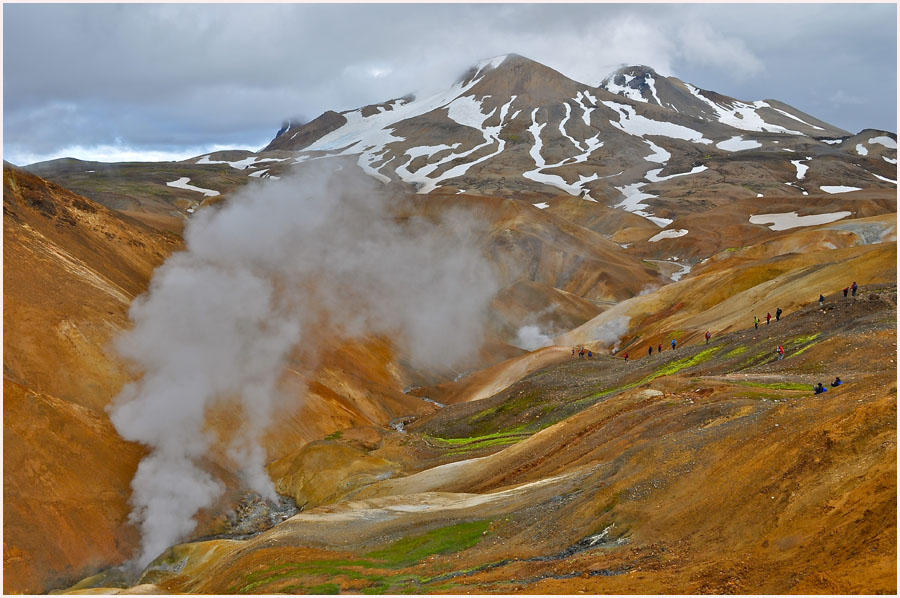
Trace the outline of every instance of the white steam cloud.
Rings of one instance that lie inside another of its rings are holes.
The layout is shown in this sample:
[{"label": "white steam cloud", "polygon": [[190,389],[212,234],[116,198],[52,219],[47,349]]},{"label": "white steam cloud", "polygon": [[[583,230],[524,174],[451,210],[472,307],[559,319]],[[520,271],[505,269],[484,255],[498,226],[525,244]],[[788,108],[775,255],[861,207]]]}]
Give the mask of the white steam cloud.
[{"label": "white steam cloud", "polygon": [[217,439],[206,430],[206,414],[211,408],[226,404],[240,415],[243,426],[227,450],[244,484],[269,498],[276,496],[265,469],[266,455],[259,440],[279,408],[287,408],[277,384],[293,351],[315,357],[322,335],[340,339],[375,334],[389,336],[417,367],[445,369],[481,345],[484,315],[498,287],[492,272],[477,246],[477,223],[464,212],[450,212],[437,223],[414,217],[394,218],[384,190],[362,175],[360,180],[317,163],[315,172],[251,185],[232,196],[224,207],[199,211],[185,232],[187,251],[173,255],[155,274],[148,293],[134,301],[130,314],[135,327],[117,340],[116,348],[142,376],[124,387],[109,412],[121,437],[147,445],[151,451],[139,466],[132,484],[132,521],[141,527],[143,546],[136,562],[142,566],[193,530],[195,513],[221,496],[225,486],[198,465]]},{"label": "white steam cloud", "polygon": [[538,325],[526,325],[518,329],[517,337],[513,344],[518,347],[525,350],[530,351],[540,348],[552,345],[554,337],[548,334],[543,333]]}]

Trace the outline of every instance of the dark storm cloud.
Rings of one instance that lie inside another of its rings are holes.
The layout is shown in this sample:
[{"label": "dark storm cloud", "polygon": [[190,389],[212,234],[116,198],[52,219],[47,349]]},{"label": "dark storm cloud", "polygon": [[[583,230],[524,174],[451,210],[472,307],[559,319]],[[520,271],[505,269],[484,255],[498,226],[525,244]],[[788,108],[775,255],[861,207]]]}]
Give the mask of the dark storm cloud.
[{"label": "dark storm cloud", "polygon": [[773,97],[852,132],[868,127],[896,130],[896,6],[887,4],[708,5],[584,4],[275,4],[263,5],[9,4],[4,7],[4,152],[11,161],[54,156],[77,146],[88,158],[93,146],[116,146],[138,150],[168,150],[185,156],[215,145],[259,148],[271,138],[284,118],[311,119],[328,109],[345,110],[414,92],[446,86],[478,59],[511,52],[531,58],[591,85],[622,63],[644,64],[707,89],[748,100]]}]

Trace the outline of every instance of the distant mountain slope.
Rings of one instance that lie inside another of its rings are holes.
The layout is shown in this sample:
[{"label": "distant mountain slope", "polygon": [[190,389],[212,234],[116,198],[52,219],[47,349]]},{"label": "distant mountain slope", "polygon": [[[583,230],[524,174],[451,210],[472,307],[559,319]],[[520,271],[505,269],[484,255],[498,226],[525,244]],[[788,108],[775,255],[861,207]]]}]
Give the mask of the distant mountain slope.
[{"label": "distant mountain slope", "polygon": [[[645,217],[662,226],[678,216],[760,191],[788,194],[821,193],[857,180],[857,188],[894,189],[888,162],[847,154],[839,144],[849,133],[775,100],[745,102],[658,75],[648,67],[625,67],[607,78],[598,88],[579,83],[547,67],[520,56],[508,55],[481,62],[447,91],[428,97],[407,97],[338,114],[330,112],[304,126],[281,133],[266,149],[294,150],[298,163],[335,156],[355,156],[359,167],[378,180],[406,183],[422,194],[443,187],[513,198],[524,193],[563,193],[601,202]],[[798,160],[809,170],[814,189],[793,185]],[[897,137],[881,133],[889,141]],[[705,192],[715,184],[715,193]]]}]

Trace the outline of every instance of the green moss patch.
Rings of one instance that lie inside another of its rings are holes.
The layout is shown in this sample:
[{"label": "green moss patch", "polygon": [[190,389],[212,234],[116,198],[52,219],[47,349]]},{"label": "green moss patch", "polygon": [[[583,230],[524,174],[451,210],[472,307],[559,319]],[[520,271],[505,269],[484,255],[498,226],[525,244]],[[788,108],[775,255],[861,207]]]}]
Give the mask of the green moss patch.
[{"label": "green moss patch", "polygon": [[[340,559],[278,564],[253,572],[244,578],[243,584],[230,588],[228,593],[263,593],[264,588],[270,592],[320,594],[335,594],[341,591],[340,585],[333,581],[326,583],[315,583],[323,578],[331,580],[342,577],[352,580],[365,580],[372,585],[360,590],[364,594],[398,593],[410,589],[415,590],[429,579],[410,573],[384,573],[385,570],[399,569],[420,563],[432,555],[453,553],[467,549],[477,544],[484,536],[490,524],[486,519],[434,529],[419,535],[400,539],[384,548],[366,553],[363,558],[354,560]],[[298,583],[307,580],[313,585]]]}]

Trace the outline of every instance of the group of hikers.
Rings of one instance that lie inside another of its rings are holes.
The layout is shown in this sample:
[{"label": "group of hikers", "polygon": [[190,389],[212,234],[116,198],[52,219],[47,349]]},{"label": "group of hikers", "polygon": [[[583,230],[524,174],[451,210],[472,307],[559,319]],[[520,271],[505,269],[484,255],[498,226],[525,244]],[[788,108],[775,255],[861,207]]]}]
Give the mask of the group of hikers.
[{"label": "group of hikers", "polygon": [[[848,286],[843,289],[843,295],[846,299],[849,293],[852,297],[856,297],[858,290],[858,286],[856,281],[853,281],[851,285]],[[825,296],[821,293],[819,299],[819,304],[820,308],[824,306],[825,300]]]},{"label": "group of hikers", "polygon": [[[677,340],[672,338],[671,343],[672,350],[675,350],[677,346]],[[657,352],[661,354],[663,351],[663,347],[662,343],[658,343]],[[654,348],[651,344],[648,349],[648,355],[652,356]],[[624,361],[628,362],[629,355],[627,352],[623,354]],[[706,333],[709,335],[709,332]],[[707,341],[708,343],[708,336]]]},{"label": "group of hikers", "polygon": [[[781,308],[777,306],[775,313],[775,317],[776,321],[779,321],[781,316],[783,312]],[[758,329],[760,321],[758,317],[754,315],[754,328]],[[766,325],[770,324],[772,317],[771,313],[767,311],[766,318]]]},{"label": "group of hikers", "polygon": [[[821,382],[816,385],[813,388],[815,394],[822,394],[828,390]],[[839,377],[836,377],[834,381],[831,383],[831,387],[836,387],[842,385],[843,383]]]},{"label": "group of hikers", "polygon": [[[857,281],[853,281],[853,283],[843,289],[844,297],[848,297],[848,294],[852,294],[853,298],[857,295],[858,289]],[[579,350],[573,346],[572,351],[572,356],[578,354],[579,358],[583,358],[586,354],[588,358],[593,357],[593,352],[582,347]],[[782,343],[776,347],[777,361],[783,360],[785,356],[785,349]],[[827,391],[827,389],[821,382],[813,387],[816,395]],[[775,320],[780,321],[783,310],[778,306],[775,311]],[[831,384],[832,387],[840,386],[843,382],[837,376]],[[704,334],[705,342],[708,345],[712,334],[708,329]],[[758,329],[760,321],[758,317],[754,315],[754,329]],[[766,315],[766,324],[769,325],[773,315],[768,311]],[[672,350],[675,350],[677,346],[677,340],[672,338],[671,343]],[[663,350],[663,346],[660,342],[656,348],[657,353],[661,354]],[[648,355],[652,357],[654,350],[652,343],[648,348]],[[625,352],[622,357],[626,363],[629,359],[629,352]],[[824,305],[825,297],[821,294],[819,300],[820,306]]]}]

